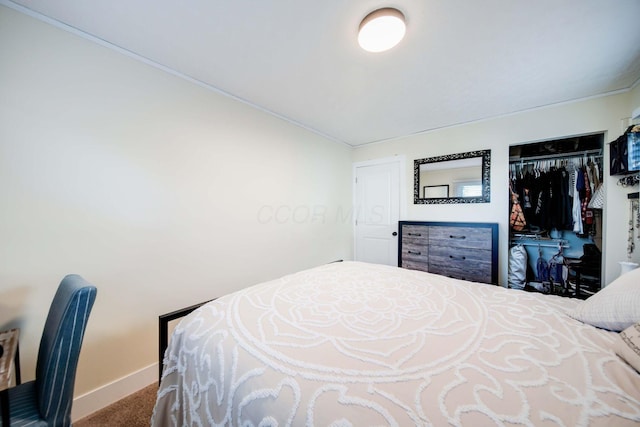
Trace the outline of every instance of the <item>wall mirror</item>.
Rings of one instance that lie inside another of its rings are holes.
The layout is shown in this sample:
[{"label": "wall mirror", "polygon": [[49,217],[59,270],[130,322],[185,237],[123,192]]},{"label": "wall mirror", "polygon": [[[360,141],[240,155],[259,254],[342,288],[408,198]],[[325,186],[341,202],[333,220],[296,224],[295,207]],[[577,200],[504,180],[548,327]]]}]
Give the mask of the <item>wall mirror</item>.
[{"label": "wall mirror", "polygon": [[465,203],[490,203],[490,149],[469,152],[419,159],[414,160],[414,204],[442,204]]}]

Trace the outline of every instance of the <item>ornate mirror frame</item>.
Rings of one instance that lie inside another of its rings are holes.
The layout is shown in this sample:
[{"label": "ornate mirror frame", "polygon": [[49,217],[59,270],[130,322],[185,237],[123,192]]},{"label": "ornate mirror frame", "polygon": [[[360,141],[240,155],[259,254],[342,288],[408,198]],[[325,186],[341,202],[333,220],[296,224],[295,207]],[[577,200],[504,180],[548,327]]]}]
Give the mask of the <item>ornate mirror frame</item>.
[{"label": "ornate mirror frame", "polygon": [[[414,204],[448,204],[471,203],[490,203],[490,176],[491,150],[478,150],[469,152],[418,159],[414,160]],[[462,159],[474,158],[481,157],[482,196],[478,197],[459,197],[427,198],[421,197],[420,191],[421,187],[420,178],[420,165],[424,164]]]}]

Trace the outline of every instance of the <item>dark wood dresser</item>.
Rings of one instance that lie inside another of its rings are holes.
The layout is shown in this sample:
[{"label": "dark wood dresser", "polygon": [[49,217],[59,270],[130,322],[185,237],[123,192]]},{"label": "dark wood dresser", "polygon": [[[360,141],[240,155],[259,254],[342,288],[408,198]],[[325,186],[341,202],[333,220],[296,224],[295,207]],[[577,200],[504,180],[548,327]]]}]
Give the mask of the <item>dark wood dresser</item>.
[{"label": "dark wood dresser", "polygon": [[494,223],[429,222],[413,221],[399,221],[400,237],[398,259],[398,266],[404,268],[424,271],[470,281],[485,283],[498,284],[498,224]]}]

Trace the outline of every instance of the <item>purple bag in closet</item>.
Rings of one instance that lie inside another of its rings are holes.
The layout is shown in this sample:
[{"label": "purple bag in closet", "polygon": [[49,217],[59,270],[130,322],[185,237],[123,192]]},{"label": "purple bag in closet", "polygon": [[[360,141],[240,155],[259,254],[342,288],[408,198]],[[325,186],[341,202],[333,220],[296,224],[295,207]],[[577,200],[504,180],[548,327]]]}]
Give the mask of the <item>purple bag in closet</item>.
[{"label": "purple bag in closet", "polygon": [[540,250],[536,266],[537,270],[537,275],[536,277],[539,282],[544,282],[549,281],[549,266],[547,262],[543,257]]}]

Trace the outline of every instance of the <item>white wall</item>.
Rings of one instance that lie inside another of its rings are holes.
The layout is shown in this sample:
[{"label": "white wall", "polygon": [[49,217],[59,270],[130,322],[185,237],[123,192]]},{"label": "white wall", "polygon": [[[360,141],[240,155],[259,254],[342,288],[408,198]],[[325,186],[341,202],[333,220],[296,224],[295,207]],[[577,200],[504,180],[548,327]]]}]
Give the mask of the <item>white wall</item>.
[{"label": "white wall", "polygon": [[640,82],[637,82],[635,86],[631,92],[630,109],[630,111],[634,111],[640,108]]},{"label": "white wall", "polygon": [[[491,148],[491,202],[485,204],[413,205],[413,185],[407,185],[407,220],[495,222],[499,224],[499,242],[500,284],[506,284],[508,245],[508,158],[509,146],[519,144],[605,131],[605,143],[615,139],[624,131],[631,109],[631,95],[627,92],[619,94],[548,107],[483,121],[438,130],[382,143],[363,146],[354,150],[354,161],[362,161],[404,153],[407,160],[407,183],[413,183],[413,159]],[[618,262],[626,260],[626,251],[628,212],[626,194],[637,189],[623,189],[616,185],[617,178],[608,176],[608,166],[606,173],[607,208],[604,218],[606,231],[603,247],[605,283],[609,283],[620,274]],[[609,151],[605,145],[605,163],[608,165]],[[640,250],[635,252],[633,261],[638,262]]]},{"label": "white wall", "polygon": [[24,380],[33,379],[37,348],[50,301],[61,278],[68,273],[79,273],[98,287],[98,295],[85,337],[76,384],[76,396],[100,387],[157,361],[157,315],[294,271],[352,256],[352,226],[339,215],[351,209],[351,149],[323,138],[253,108],[0,5],[0,305],[0,327],[21,326],[21,349]]}]

